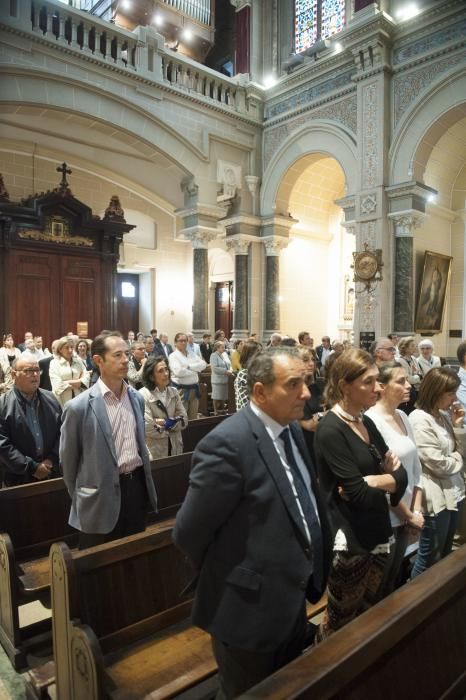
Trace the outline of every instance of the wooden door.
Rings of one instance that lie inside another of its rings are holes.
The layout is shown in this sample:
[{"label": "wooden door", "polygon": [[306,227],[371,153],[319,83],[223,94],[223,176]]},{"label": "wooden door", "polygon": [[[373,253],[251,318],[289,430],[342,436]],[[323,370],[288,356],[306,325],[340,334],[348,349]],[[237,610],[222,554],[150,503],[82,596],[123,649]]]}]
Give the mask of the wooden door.
[{"label": "wooden door", "polygon": [[231,334],[233,319],[233,306],[232,302],[233,296],[233,282],[231,281],[226,282],[216,283],[215,290],[215,331],[221,329],[225,331],[226,338],[229,339]]},{"label": "wooden door", "polygon": [[139,275],[125,273],[117,275],[117,327],[123,334],[126,339],[128,331],[132,330],[137,333],[139,325]]},{"label": "wooden door", "polygon": [[57,330],[58,324],[51,310],[59,308],[59,267],[57,257],[26,250],[22,251],[12,250],[9,255],[6,271],[6,288],[8,292],[7,302],[8,306],[8,327],[3,330],[13,333],[17,344],[23,341],[25,331],[30,331],[34,334],[43,336],[44,346],[50,346],[51,341],[57,337]]}]

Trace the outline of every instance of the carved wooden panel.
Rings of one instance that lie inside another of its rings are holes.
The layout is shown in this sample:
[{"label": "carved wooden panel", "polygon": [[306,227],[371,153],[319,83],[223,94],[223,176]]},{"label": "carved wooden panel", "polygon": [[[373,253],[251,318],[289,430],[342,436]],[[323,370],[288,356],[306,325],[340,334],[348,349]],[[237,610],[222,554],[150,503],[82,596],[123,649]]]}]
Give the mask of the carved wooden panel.
[{"label": "carved wooden panel", "polygon": [[54,327],[54,321],[51,309],[56,308],[58,301],[59,285],[57,260],[55,256],[14,250],[9,253],[6,269],[8,305],[9,309],[8,318],[9,327],[4,330],[13,333],[17,342],[22,342],[25,330],[29,330],[36,334],[43,334],[45,342],[49,343],[52,338]]},{"label": "carved wooden panel", "polygon": [[97,259],[83,259],[72,256],[61,256],[61,285],[62,293],[61,316],[61,326],[64,332],[71,331],[76,332],[76,325],[78,321],[87,321],[91,338],[98,334],[102,327],[101,261]]}]

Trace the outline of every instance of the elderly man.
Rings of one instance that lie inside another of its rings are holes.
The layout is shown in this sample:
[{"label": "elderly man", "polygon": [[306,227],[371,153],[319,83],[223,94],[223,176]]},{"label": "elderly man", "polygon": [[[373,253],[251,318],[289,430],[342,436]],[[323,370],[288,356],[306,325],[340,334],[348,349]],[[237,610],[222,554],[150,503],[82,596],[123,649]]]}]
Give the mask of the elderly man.
[{"label": "elderly man", "polygon": [[131,347],[131,355],[128,367],[128,381],[131,386],[137,390],[143,387],[142,378],[143,369],[147,359],[146,355],[145,344],[140,341],[134,341]]},{"label": "elderly man", "polygon": [[395,358],[396,348],[388,336],[379,338],[372,344],[370,349],[371,353],[374,357],[376,364],[379,365],[389,361],[393,361]]},{"label": "elderly man", "polygon": [[27,354],[23,354],[13,362],[11,371],[14,383],[13,389],[0,397],[0,463],[4,470],[4,481],[6,486],[11,486],[29,483],[60,475],[58,452],[61,418],[61,408],[55,396],[50,392],[39,388],[40,370],[36,358]]},{"label": "elderly man", "polygon": [[92,387],[67,403],[64,410],[60,447],[60,453],[64,479],[72,500],[69,523],[79,531],[79,548],[86,548],[143,531],[146,525],[146,516],[149,504],[157,510],[157,499],[151,473],[149,454],[145,443],[144,398],[124,381],[128,373],[129,348],[119,332],[105,332],[96,337],[91,346],[92,360],[99,370],[100,377]]},{"label": "elderly man", "polygon": [[218,664],[221,690],[225,699],[235,698],[301,653],[307,635],[306,600],[317,601],[325,589],[331,544],[325,514],[321,505],[315,473],[297,420],[302,418],[305,402],[310,395],[306,385],[307,370],[298,349],[278,347],[266,350],[255,357],[247,368],[250,403],[208,434],[198,445],[194,453],[188,493],[176,520],[173,539],[194,565],[198,578],[193,610],[193,622],[211,634],[214,653]]},{"label": "elderly man", "polygon": [[191,333],[187,333],[187,348],[188,352],[192,352],[200,357],[201,357],[200,347],[199,344],[194,341],[194,337],[193,333],[189,332]]},{"label": "elderly man", "polygon": [[173,351],[173,347],[169,344],[168,339],[168,335],[164,333],[160,333],[160,341],[163,352],[163,357],[164,355],[167,359],[169,356]]},{"label": "elderly man", "polygon": [[169,358],[169,365],[171,372],[172,385],[179,389],[181,398],[186,411],[188,415],[188,420],[195,420],[198,416],[198,410],[200,393],[198,373],[203,371],[207,366],[205,361],[201,357],[194,353],[187,350],[187,335],[183,333],[177,333],[174,339],[175,349]]}]

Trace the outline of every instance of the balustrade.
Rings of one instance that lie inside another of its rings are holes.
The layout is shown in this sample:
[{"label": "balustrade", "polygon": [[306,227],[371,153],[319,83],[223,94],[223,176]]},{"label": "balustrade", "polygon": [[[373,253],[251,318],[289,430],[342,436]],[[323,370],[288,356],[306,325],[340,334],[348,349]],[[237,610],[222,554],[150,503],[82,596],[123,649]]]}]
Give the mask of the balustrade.
[{"label": "balustrade", "polygon": [[[69,49],[88,56],[97,61],[136,73],[145,79],[200,98],[223,109],[232,110],[249,115],[249,104],[245,88],[234,79],[223,76],[164,47],[162,38],[152,27],[140,27],[131,32],[61,3],[57,0],[23,0],[15,5],[8,0],[0,0],[0,15],[2,24],[25,33],[29,32],[58,45],[66,45]],[[184,12],[194,8],[201,15],[210,10],[210,0],[184,0]],[[180,9],[181,0],[164,0]],[[252,117],[257,118],[256,112],[251,110]]]}]

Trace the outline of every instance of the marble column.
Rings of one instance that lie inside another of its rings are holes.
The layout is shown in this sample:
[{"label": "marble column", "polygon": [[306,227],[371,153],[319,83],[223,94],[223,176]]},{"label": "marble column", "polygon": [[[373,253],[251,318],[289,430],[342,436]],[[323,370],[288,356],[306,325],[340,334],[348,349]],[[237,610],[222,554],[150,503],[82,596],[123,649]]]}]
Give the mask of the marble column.
[{"label": "marble column", "polygon": [[233,336],[239,339],[248,337],[249,333],[249,311],[248,252],[250,241],[239,238],[227,242],[227,247],[233,251],[235,255],[234,303],[233,324]]},{"label": "marble column", "polygon": [[212,240],[218,236],[218,231],[207,229],[200,227],[195,227],[196,230],[184,231],[184,238],[190,240],[193,248],[193,315],[192,330],[196,339],[200,339],[204,333],[208,332],[208,309],[209,287],[208,248],[209,241]]},{"label": "marble column", "polygon": [[417,212],[407,214],[388,214],[394,224],[395,245],[394,258],[394,306],[393,331],[402,334],[414,333],[414,315],[415,311],[414,300],[414,248],[413,243],[414,231],[421,221],[421,215]]},{"label": "marble column", "polygon": [[288,240],[274,236],[264,240],[266,255],[266,272],[265,295],[265,321],[264,340],[268,341],[272,333],[280,331],[280,309],[279,294],[280,290],[279,283],[279,259],[280,251],[288,244]]}]

